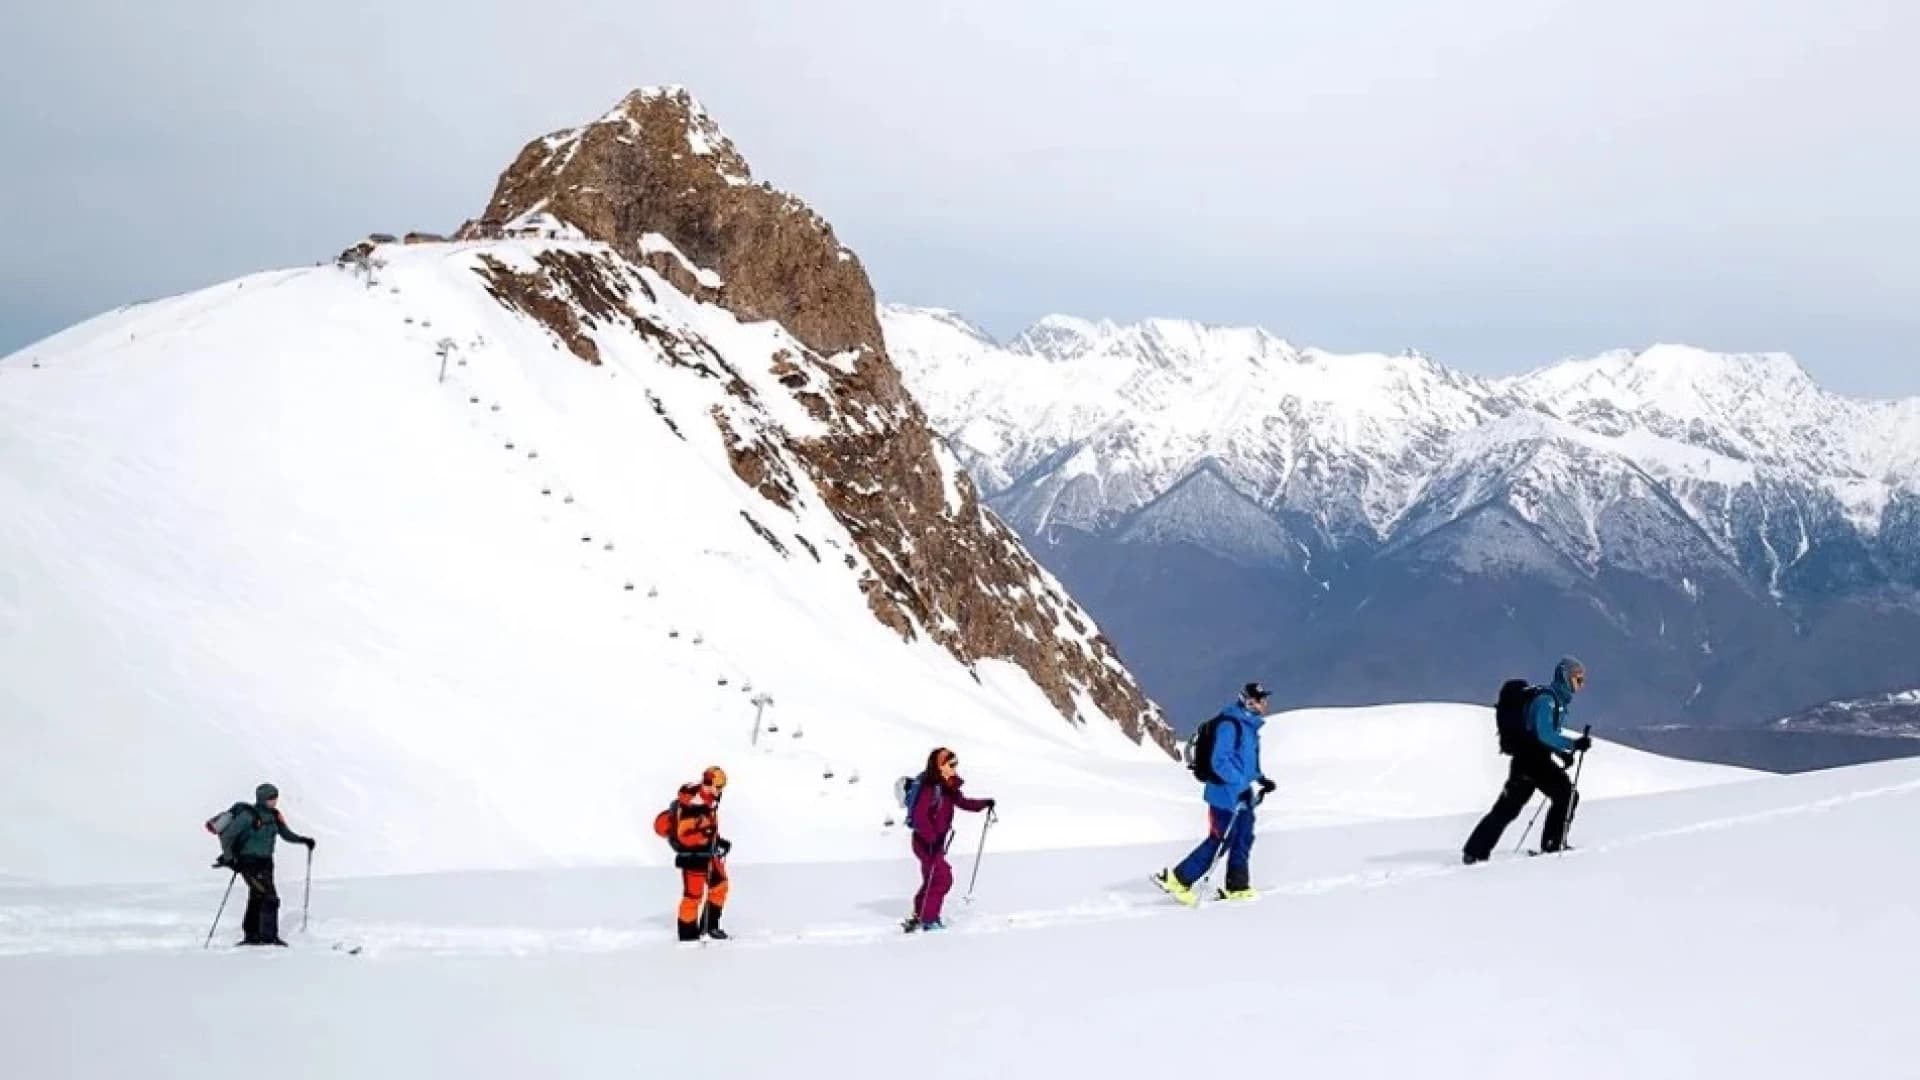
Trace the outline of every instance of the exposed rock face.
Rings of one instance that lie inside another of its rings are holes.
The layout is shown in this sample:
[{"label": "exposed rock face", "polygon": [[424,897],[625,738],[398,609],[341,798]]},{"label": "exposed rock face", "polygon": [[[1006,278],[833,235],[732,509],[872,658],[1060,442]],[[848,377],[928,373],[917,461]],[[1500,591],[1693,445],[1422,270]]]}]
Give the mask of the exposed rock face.
[{"label": "exposed rock face", "polygon": [[857,257],[837,242],[829,224],[797,199],[752,181],[747,162],[686,90],[635,90],[598,122],[531,141],[501,179],[482,220],[508,223],[544,212],[638,260],[648,233],[668,237],[695,265],[715,269],[725,281],[725,305],[745,318],[776,320],[807,345],[827,355],[855,349],[882,350],[872,287]]},{"label": "exposed rock face", "polygon": [[[1089,700],[1132,737],[1173,747],[1168,726],[1085,614],[1027,553],[1013,533],[982,508],[971,481],[939,444],[885,351],[871,286],[857,257],[839,244],[829,224],[799,200],[752,181],[747,163],[685,90],[637,90],[597,122],[532,141],[502,177],[485,213],[460,231],[463,239],[482,239],[530,228],[579,235],[610,246],[615,255],[547,253],[534,275],[490,265],[484,273],[495,297],[548,325],[564,345],[589,364],[601,360],[587,327],[615,319],[648,332],[619,297],[639,279],[601,261],[613,258],[648,267],[689,297],[725,306],[744,320],[776,320],[810,352],[798,357],[783,349],[765,358],[766,367],[822,430],[799,438],[772,424],[744,431],[743,412],[714,412],[734,472],[768,502],[766,515],[747,515],[754,529],[787,558],[821,558],[789,549],[766,524],[793,505],[795,487],[787,461],[805,469],[870,566],[859,585],[877,620],[905,637],[930,636],[964,663],[1001,658],[1024,669],[1065,717],[1078,723]],[[686,363],[714,366],[716,378],[732,374],[717,355],[684,357]],[[728,389],[744,403],[753,392],[736,375]]]}]

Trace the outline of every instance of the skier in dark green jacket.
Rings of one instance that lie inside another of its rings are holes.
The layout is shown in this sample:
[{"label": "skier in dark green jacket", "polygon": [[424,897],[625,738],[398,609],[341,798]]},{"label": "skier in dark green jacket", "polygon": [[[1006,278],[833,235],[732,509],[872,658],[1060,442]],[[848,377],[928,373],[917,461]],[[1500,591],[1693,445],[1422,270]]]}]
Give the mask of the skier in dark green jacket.
[{"label": "skier in dark green jacket", "polygon": [[223,854],[218,864],[233,869],[248,885],[248,900],[243,918],[243,945],[286,946],[278,931],[279,898],[275,884],[273,855],[277,838],[315,849],[316,840],[293,833],[277,808],[278,790],[272,783],[260,784],[253,804],[238,803],[228,812],[226,825],[218,832]]}]

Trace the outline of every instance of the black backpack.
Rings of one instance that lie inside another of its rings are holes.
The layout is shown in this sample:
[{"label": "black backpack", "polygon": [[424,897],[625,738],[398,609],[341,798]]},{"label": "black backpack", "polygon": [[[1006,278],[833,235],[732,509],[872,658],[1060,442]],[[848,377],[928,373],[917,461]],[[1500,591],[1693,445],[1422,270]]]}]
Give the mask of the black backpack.
[{"label": "black backpack", "polygon": [[1528,712],[1536,696],[1549,691],[1545,688],[1534,685],[1523,679],[1510,679],[1502,684],[1495,707],[1496,728],[1500,753],[1510,755],[1537,744],[1538,739],[1529,721]]},{"label": "black backpack", "polygon": [[1236,729],[1234,736],[1237,740],[1243,735],[1239,719],[1221,713],[1202,723],[1188,742],[1185,750],[1186,764],[1195,777],[1203,784],[1222,784],[1227,782],[1213,770],[1212,762],[1220,728],[1225,724],[1232,723]]}]

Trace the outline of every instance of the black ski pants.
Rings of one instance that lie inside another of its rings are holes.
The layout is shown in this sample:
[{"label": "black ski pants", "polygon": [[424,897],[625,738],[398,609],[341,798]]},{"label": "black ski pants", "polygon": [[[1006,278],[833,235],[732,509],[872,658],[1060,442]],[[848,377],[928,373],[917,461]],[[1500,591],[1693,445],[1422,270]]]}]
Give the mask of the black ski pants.
[{"label": "black ski pants", "polygon": [[248,898],[242,922],[243,940],[247,943],[269,943],[280,939],[278,925],[280,902],[274,879],[274,863],[272,857],[255,857],[247,856],[236,859],[236,868],[248,891]]},{"label": "black ski pants", "polygon": [[1507,781],[1494,804],[1472,832],[1463,850],[1463,855],[1475,860],[1488,859],[1504,830],[1522,811],[1536,791],[1545,795],[1549,802],[1541,844],[1542,851],[1557,851],[1562,847],[1565,829],[1577,797],[1568,773],[1555,762],[1548,748],[1542,746],[1512,755]]}]

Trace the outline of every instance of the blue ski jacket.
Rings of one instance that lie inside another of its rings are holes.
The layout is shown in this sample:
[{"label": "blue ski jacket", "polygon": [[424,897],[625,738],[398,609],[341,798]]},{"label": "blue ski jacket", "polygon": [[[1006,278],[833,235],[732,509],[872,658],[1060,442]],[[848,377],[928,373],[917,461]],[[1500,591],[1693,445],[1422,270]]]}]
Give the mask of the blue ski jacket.
[{"label": "blue ski jacket", "polygon": [[1551,749],[1563,752],[1572,752],[1573,740],[1561,728],[1560,723],[1569,708],[1574,694],[1564,664],[1557,667],[1547,693],[1536,695],[1529,707],[1529,723],[1539,741]]},{"label": "blue ski jacket", "polygon": [[1211,764],[1214,771],[1225,783],[1204,785],[1204,799],[1208,805],[1224,811],[1232,811],[1248,791],[1263,775],[1260,760],[1260,731],[1266,720],[1236,700],[1221,710],[1219,715],[1229,719],[1216,734]]}]

